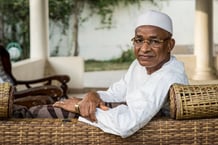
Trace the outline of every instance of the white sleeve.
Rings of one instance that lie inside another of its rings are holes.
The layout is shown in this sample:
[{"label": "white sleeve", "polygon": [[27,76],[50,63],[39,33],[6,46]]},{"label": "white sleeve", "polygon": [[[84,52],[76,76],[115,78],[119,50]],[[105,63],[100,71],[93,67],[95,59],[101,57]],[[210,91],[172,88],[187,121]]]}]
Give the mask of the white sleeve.
[{"label": "white sleeve", "polygon": [[97,91],[97,92],[102,100],[106,102],[125,102],[126,100],[126,98],[127,88],[132,71],[134,69],[136,62],[137,61],[133,61],[125,75],[117,82],[116,82],[110,86],[108,90],[106,91]]},{"label": "white sleeve", "polygon": [[111,86],[109,88],[107,91],[97,91],[97,92],[102,100],[106,102],[121,102],[125,101],[126,91],[126,82],[124,78],[124,77],[120,79],[121,80],[115,83]]},{"label": "white sleeve", "polygon": [[[113,134],[118,135],[124,138],[129,136],[133,134],[138,130],[148,123],[159,111],[167,99],[167,94],[170,87],[172,83],[176,82],[181,83],[185,83],[185,81],[176,79],[178,78],[173,75],[169,75],[170,79],[165,79],[166,77],[162,78],[158,81],[159,80],[153,80],[146,82],[145,86],[140,87],[135,91],[126,96],[127,100],[127,105],[121,105],[115,108],[104,111],[100,109],[97,109],[96,114],[96,115],[98,122],[96,123],[92,123],[86,120],[87,121],[84,122],[90,123],[100,128],[105,132]],[[81,122],[85,120],[84,118],[80,118]],[[161,81],[161,85],[159,85],[160,83]]]},{"label": "white sleeve", "polygon": [[[127,102],[128,105],[121,105],[115,108],[104,111],[100,109],[97,109],[96,114],[96,115],[98,122],[91,125],[94,125],[100,128],[105,132],[113,134],[118,135],[124,138],[129,136],[136,132],[138,130],[149,122],[158,112],[164,103],[165,101],[168,90],[165,85],[163,88],[159,85],[155,85],[161,87],[155,88],[150,87],[149,92],[145,91],[144,91],[143,87],[141,88],[133,94],[129,96],[126,97],[130,98],[134,98]],[[157,89],[160,91],[155,91]],[[151,92],[153,93],[148,93]],[[80,120],[83,121],[85,120]]]},{"label": "white sleeve", "polygon": [[[102,109],[97,108],[96,115],[98,122],[96,123],[92,123],[85,119],[80,116],[79,120],[87,122],[100,128],[105,132],[113,134],[118,135],[124,138],[130,136],[149,122],[160,110],[167,99],[168,90],[173,83],[187,83],[186,75],[180,71],[174,69],[170,69],[175,67],[173,64],[171,67],[160,70],[158,72],[151,75],[146,78],[144,74],[143,68],[140,73],[140,68],[135,68],[136,72],[130,73],[132,76],[125,77],[133,79],[127,81],[128,90],[123,91],[121,86],[120,88],[116,86],[114,89],[112,86],[112,90],[117,89],[116,93],[114,93],[112,98],[120,98],[120,100],[125,97],[127,105],[120,105],[112,109],[106,111],[100,110]],[[120,96],[119,96],[119,91],[121,91]],[[110,93],[106,95],[111,95]],[[125,96],[120,97],[125,94]],[[183,67],[180,68],[183,70]]]}]

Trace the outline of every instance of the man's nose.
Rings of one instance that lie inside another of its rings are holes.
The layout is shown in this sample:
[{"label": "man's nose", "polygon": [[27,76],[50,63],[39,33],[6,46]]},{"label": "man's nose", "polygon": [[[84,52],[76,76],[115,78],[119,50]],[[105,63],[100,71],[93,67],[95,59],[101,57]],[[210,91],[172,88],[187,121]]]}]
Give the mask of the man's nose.
[{"label": "man's nose", "polygon": [[146,52],[151,50],[151,46],[146,42],[144,43],[143,44],[140,49],[142,52]]}]

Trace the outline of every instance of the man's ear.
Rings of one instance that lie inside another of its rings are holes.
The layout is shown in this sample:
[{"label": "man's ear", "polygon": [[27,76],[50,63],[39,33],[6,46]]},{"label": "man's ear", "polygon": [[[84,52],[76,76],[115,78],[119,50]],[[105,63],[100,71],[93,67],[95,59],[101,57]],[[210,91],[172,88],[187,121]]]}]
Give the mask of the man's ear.
[{"label": "man's ear", "polygon": [[168,52],[171,52],[173,49],[175,45],[175,38],[174,40],[173,38],[169,40],[168,47]]}]

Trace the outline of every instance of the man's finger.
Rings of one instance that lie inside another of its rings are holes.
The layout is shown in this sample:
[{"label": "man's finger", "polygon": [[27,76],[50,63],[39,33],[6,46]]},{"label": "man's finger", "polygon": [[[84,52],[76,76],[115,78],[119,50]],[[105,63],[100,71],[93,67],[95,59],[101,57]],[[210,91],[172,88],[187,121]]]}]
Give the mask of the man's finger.
[{"label": "man's finger", "polygon": [[105,103],[100,103],[99,108],[105,111],[107,111],[109,108],[108,107],[103,104]]},{"label": "man's finger", "polygon": [[92,115],[91,113],[89,117],[92,122],[97,122],[97,117],[96,119],[95,113],[92,113]]},{"label": "man's finger", "polygon": [[56,102],[52,105],[55,107],[61,107],[65,104],[64,103],[63,101],[60,101]]},{"label": "man's finger", "polygon": [[96,109],[96,105],[91,103],[89,109],[89,117],[92,122],[96,122],[97,120],[95,115]]}]

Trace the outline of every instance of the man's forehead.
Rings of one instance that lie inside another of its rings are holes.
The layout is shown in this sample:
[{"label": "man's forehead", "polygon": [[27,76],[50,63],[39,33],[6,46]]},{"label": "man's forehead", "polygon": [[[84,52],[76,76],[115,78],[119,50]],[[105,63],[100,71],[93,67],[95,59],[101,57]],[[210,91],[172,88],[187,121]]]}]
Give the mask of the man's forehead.
[{"label": "man's forehead", "polygon": [[140,26],[135,29],[135,34],[140,35],[151,35],[156,36],[161,35],[168,34],[168,32],[158,27],[154,26],[146,25],[142,25],[144,26]]}]

